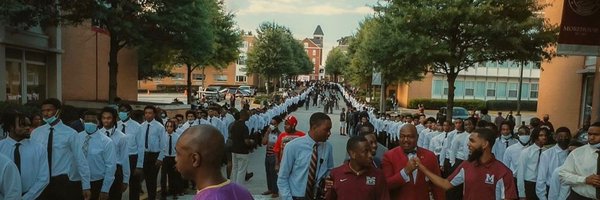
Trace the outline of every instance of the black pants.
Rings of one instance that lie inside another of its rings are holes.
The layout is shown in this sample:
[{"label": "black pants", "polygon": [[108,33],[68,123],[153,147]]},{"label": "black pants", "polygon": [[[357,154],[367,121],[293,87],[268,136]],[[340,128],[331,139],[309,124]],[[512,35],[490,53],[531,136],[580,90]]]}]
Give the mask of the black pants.
[{"label": "black pants", "polygon": [[175,168],[175,157],[164,157],[163,160],[162,168],[161,173],[161,191],[162,189],[161,196],[166,198],[167,194],[176,194],[181,192],[181,183],[182,185],[181,175],[177,171]]},{"label": "black pants", "polygon": [[526,181],[524,183],[525,188],[525,192],[526,198],[528,200],[538,200],[538,198],[536,192],[536,182]]},{"label": "black pants", "polygon": [[101,194],[101,190],[103,183],[103,179],[102,179],[95,181],[91,181],[90,186],[91,184],[91,190],[90,188],[91,194],[91,200],[98,200],[99,198],[100,192]]},{"label": "black pants", "polygon": [[451,172],[452,167],[449,161],[450,160],[446,158],[444,161],[443,166],[443,172],[442,174],[443,178],[446,178],[452,174],[452,170]]},{"label": "black pants", "polygon": [[593,200],[593,198],[588,198],[580,195],[575,192],[576,191],[571,190],[569,196],[568,195],[567,200]]},{"label": "black pants", "polygon": [[123,175],[123,169],[121,165],[117,165],[115,174],[115,178],[109,192],[109,199],[112,200],[120,200],[122,199],[122,195]]},{"label": "black pants", "polygon": [[144,177],[146,182],[146,187],[148,195],[148,200],[154,200],[156,199],[157,187],[157,182],[158,172],[160,168],[159,166],[156,166],[156,162],[159,154],[159,152],[145,152],[144,159],[144,165],[143,169],[144,173]]},{"label": "black pants", "polygon": [[135,172],[137,164],[138,156],[136,155],[130,155],[129,158],[130,167],[130,171],[129,190],[129,200],[139,200],[140,198],[142,177],[138,175],[135,175]]},{"label": "black pants", "polygon": [[64,200],[78,200],[82,199],[82,189],[80,181],[70,181],[67,175],[60,175],[58,176],[51,177],[49,183],[41,194],[39,199],[44,200],[53,200],[57,199]]}]

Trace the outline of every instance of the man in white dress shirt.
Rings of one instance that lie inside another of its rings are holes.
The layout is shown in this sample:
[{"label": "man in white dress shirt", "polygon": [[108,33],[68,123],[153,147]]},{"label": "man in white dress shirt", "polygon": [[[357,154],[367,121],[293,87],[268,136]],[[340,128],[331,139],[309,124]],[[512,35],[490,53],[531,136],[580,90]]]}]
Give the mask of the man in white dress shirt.
[{"label": "man in white dress shirt", "polygon": [[538,169],[538,173],[536,183],[536,194],[540,200],[548,200],[548,191],[550,186],[549,182],[555,169],[561,166],[564,162],[569,152],[569,145],[571,138],[571,134],[569,129],[565,127],[560,127],[556,130],[555,137],[555,141],[557,141],[557,144],[542,153]]},{"label": "man in white dress shirt", "polygon": [[39,199],[51,200],[56,199],[89,199],[91,195],[90,186],[90,169],[87,161],[81,149],[81,145],[77,142],[77,132],[73,129],[64,124],[58,118],[62,104],[58,99],[50,98],[41,103],[41,110],[45,124],[33,130],[31,136],[31,140],[45,147],[48,155],[48,164],[50,175],[50,181]]},{"label": "man in white dress shirt", "polygon": [[102,129],[99,130],[100,133],[103,133],[109,137],[113,141],[113,145],[115,145],[116,167],[115,172],[115,178],[109,192],[109,199],[122,199],[122,193],[127,189],[129,182],[131,172],[130,171],[129,155],[128,148],[127,139],[126,135],[116,128],[117,118],[117,111],[110,107],[104,107],[100,113],[100,117]]},{"label": "man in white dress shirt", "polygon": [[81,144],[81,149],[88,162],[90,170],[91,200],[107,200],[109,191],[115,179],[115,175],[117,160],[115,146],[110,138],[106,134],[111,134],[106,129],[99,129],[99,123],[102,117],[94,111],[87,111],[84,115],[84,131],[78,133],[77,138],[78,143]]},{"label": "man in white dress shirt", "polygon": [[145,151],[144,156],[144,165],[143,163],[144,178],[146,182],[146,187],[148,194],[148,199],[152,200],[156,199],[157,187],[157,179],[159,170],[162,164],[162,160],[164,155],[160,155],[161,149],[161,144],[165,134],[164,133],[165,130],[162,124],[155,120],[156,114],[156,109],[153,105],[149,105],[144,108],[144,121],[141,125],[141,132],[144,138],[144,147]]},{"label": "man in white dress shirt", "polygon": [[599,151],[600,147],[600,122],[595,122],[588,128],[588,144],[580,147],[572,151],[567,157],[564,163],[560,168],[559,175],[561,182],[570,186],[571,190],[568,199],[573,200],[583,200],[600,199],[600,176],[598,163],[600,163]]},{"label": "man in white dress shirt", "polygon": [[140,124],[136,121],[131,118],[132,108],[129,104],[121,104],[119,107],[119,114],[118,112],[119,120],[117,123],[117,129],[126,135],[127,140],[127,148],[129,163],[129,169],[130,173],[129,180],[129,200],[139,200],[141,189],[141,184],[143,173],[144,147],[144,138],[141,132]]},{"label": "man in white dress shirt", "polygon": [[531,144],[530,137],[530,133],[531,133],[529,128],[525,126],[522,126],[518,128],[517,139],[518,143],[509,146],[506,150],[502,159],[502,161],[506,166],[510,168],[512,172],[514,177],[514,181],[515,185],[517,185],[518,163],[519,158],[522,151]]},{"label": "man in white dress shirt", "polygon": [[186,120],[181,127],[181,131],[179,132],[182,132],[186,130],[188,128],[195,125],[198,125],[198,121],[196,119],[196,112],[192,110],[187,110],[185,114]]},{"label": "man in white dress shirt", "polygon": [[[513,131],[511,126],[509,122],[507,121],[503,121],[500,125],[500,137],[497,138],[494,146],[492,150],[492,152],[497,159],[502,160],[504,156],[505,151],[509,148],[508,147],[514,144],[518,143],[518,141],[513,134]],[[508,166],[505,162],[504,164]]]},{"label": "man in white dress shirt", "polygon": [[544,128],[536,128],[532,131],[531,138],[533,144],[523,150],[519,158],[518,165],[517,183],[518,191],[519,198],[524,198],[530,200],[537,200],[536,188],[536,184],[538,172],[538,167],[540,166],[541,156],[542,152],[546,150],[544,146],[547,142],[549,135],[549,130]]},{"label": "man in white dress shirt", "polygon": [[[16,112],[7,112],[2,118],[3,129],[7,131],[8,135],[6,139],[0,141],[0,154],[12,159],[19,171],[15,174],[20,174],[21,186],[22,190],[19,197],[23,199],[35,199],[39,197],[49,182],[49,176],[47,154],[46,150],[40,144],[33,142],[29,139],[31,132],[29,119],[23,114]],[[0,195],[0,199],[2,199],[2,195]]]},{"label": "man in white dress shirt", "polygon": [[20,200],[22,192],[21,185],[21,181],[18,170],[14,162],[11,161],[10,158],[0,154],[0,199],[7,200]]}]

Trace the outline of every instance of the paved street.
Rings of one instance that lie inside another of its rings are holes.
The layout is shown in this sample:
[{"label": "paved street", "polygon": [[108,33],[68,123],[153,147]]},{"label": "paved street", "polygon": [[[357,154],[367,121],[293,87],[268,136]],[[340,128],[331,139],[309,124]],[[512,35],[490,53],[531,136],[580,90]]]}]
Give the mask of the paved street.
[{"label": "paved street", "polygon": [[[258,200],[263,199],[271,199],[271,197],[259,195],[263,192],[267,190],[264,161],[265,155],[265,148],[264,146],[257,149],[255,152],[251,153],[249,160],[250,160],[248,171],[254,173],[254,177],[245,184],[245,185],[254,196],[254,198]],[[345,147],[348,137],[339,135],[339,114],[341,111],[341,106],[339,111],[334,109],[334,113],[329,115],[332,119],[333,122],[332,133],[329,139],[333,146],[334,150],[334,165],[337,166],[341,164],[345,157]],[[309,110],[305,110],[305,107],[302,107],[292,114],[297,117],[299,122],[297,128],[297,129],[307,133],[309,129],[309,119],[311,114],[315,112],[323,111],[323,107],[313,107],[311,106]],[[179,197],[179,199],[193,199],[193,195],[185,195],[187,196]],[[282,125],[279,130],[283,130],[283,122]],[[224,169],[222,174],[225,174]]]}]

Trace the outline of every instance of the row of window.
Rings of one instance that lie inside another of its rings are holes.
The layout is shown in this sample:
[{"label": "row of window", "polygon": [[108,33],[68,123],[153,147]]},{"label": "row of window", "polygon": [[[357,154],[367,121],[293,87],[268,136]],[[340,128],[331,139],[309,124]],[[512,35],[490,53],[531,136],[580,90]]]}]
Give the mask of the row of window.
[{"label": "row of window", "polygon": [[[483,63],[479,63],[479,66],[484,67],[489,67],[508,68],[519,68],[521,64],[521,63],[511,61],[497,62],[488,61],[488,62]],[[539,69],[541,66],[541,62],[527,62],[529,63],[525,63],[524,68],[525,69]]]},{"label": "row of window", "polygon": [[[518,98],[518,83],[514,82],[496,82],[474,81],[455,81],[455,97],[460,99],[465,97],[486,98],[496,98],[500,99],[513,98]],[[522,99],[538,99],[539,87],[538,83],[528,83],[524,82],[521,89],[522,93]],[[448,83],[444,80],[434,80],[433,91],[433,96],[444,96],[448,95]]]},{"label": "row of window", "polygon": [[[224,82],[228,81],[228,76],[223,74],[214,74],[213,77],[214,81],[219,81]],[[186,78],[185,77],[184,73],[174,73],[172,79],[175,80],[183,80]],[[203,74],[192,74],[192,80],[199,81],[205,80]],[[244,75],[240,76],[236,76],[235,79],[236,82],[247,82],[247,76],[242,76]],[[160,81],[160,79],[155,79],[158,81]]]}]

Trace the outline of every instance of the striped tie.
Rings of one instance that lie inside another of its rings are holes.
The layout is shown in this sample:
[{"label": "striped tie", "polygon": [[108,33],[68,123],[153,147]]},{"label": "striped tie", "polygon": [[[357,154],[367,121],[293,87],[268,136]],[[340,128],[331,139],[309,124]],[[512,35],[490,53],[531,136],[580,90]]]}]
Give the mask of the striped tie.
[{"label": "striped tie", "polygon": [[89,142],[91,138],[92,137],[88,134],[87,136],[86,134],[85,140],[82,147],[83,152],[85,157],[89,156],[88,155],[89,147]]},{"label": "striped tie", "polygon": [[310,165],[306,189],[306,194],[305,196],[309,199],[313,199],[314,192],[314,188],[316,181],[317,164],[318,156],[318,143],[315,143],[313,147],[312,155]]}]

